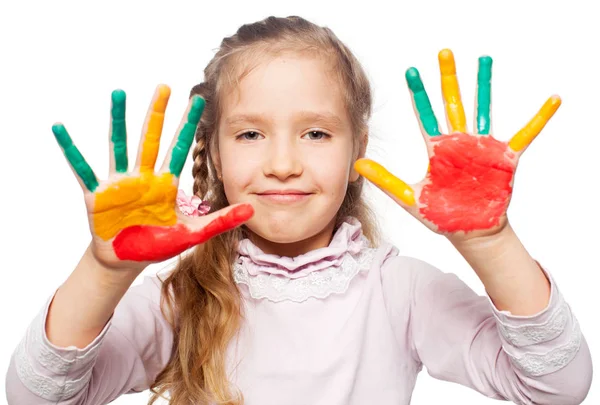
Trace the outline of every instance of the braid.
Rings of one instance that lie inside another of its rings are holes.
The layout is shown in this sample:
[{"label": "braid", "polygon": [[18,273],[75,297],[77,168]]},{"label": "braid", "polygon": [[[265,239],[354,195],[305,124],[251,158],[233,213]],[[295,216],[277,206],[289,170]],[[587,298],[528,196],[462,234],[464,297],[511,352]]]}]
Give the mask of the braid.
[{"label": "braid", "polygon": [[205,143],[206,140],[200,129],[196,133],[196,143],[192,155],[194,161],[192,170],[192,174],[194,179],[193,189],[193,193],[204,200],[209,186],[208,175],[207,151],[206,150],[207,146]]},{"label": "braid", "polygon": [[[196,143],[192,153],[192,157],[194,161],[192,170],[192,174],[194,179],[193,190],[193,194],[204,200],[208,191],[210,190],[209,161],[208,150],[210,146],[209,135],[210,130],[207,126],[205,115],[203,114],[196,130],[195,137]],[[193,87],[190,93],[190,98],[194,95],[199,95],[204,98],[206,104],[210,103],[211,99],[207,83],[203,82]],[[205,105],[205,112],[211,106]]]}]

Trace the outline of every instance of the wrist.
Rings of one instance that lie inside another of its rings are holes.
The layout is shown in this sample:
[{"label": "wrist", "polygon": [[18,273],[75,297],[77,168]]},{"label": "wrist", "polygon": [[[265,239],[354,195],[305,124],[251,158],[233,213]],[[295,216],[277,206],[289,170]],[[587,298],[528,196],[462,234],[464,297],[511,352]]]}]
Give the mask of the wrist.
[{"label": "wrist", "polygon": [[473,269],[483,284],[487,293],[496,307],[500,310],[506,310],[515,315],[533,315],[547,306],[550,294],[550,284],[544,273],[537,263],[529,254],[508,222],[505,227],[497,233],[493,235],[478,237],[455,243],[454,246]]},{"label": "wrist", "polygon": [[513,246],[516,242],[518,245],[519,241],[518,238],[510,224],[507,222],[502,228],[493,234],[478,236],[470,238],[455,239],[449,238],[450,241],[455,248],[464,256],[468,256],[475,255],[479,256],[483,255],[492,257],[500,254],[507,249],[508,246]]},{"label": "wrist", "polygon": [[146,264],[142,263],[126,266],[125,265],[117,267],[109,265],[97,257],[99,256],[94,253],[93,244],[90,244],[84,253],[81,261],[85,263],[85,267],[94,273],[95,278],[102,282],[102,284],[110,288],[117,286],[130,285],[147,266]]}]

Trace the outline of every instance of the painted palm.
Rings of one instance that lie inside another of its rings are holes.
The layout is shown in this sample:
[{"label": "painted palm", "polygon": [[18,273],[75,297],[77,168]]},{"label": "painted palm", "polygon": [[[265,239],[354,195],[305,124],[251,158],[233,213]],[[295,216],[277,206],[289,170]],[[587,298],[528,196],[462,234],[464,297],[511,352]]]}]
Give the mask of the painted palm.
[{"label": "painted palm", "polygon": [[122,90],[113,91],[112,97],[110,135],[111,154],[110,159],[110,174],[106,181],[99,182],[94,172],[77,148],[63,125],[57,124],[53,126],[53,132],[84,192],[95,254],[108,264],[118,266],[122,261],[153,262],[165,260],[218,234],[238,226],[247,221],[253,214],[253,208],[247,204],[235,205],[202,217],[191,217],[183,215],[176,207],[176,200],[180,175],[194,138],[196,128],[204,109],[205,101],[197,96],[191,99],[166,158],[160,170],[155,173],[155,168],[166,109],[170,95],[170,87],[161,84],[157,89],[151,103],[144,126],[135,168],[128,172],[127,134],[125,121],[126,95]]},{"label": "painted palm", "polygon": [[368,159],[359,159],[354,166],[358,172],[376,185],[414,216],[435,232],[458,237],[468,237],[494,234],[506,224],[506,213],[511,197],[515,171],[520,157],[527,147],[540,132],[561,104],[559,96],[551,96],[533,118],[507,142],[500,141],[491,136],[491,83],[492,59],[486,56],[479,58],[477,87],[475,127],[473,133],[468,132],[463,104],[462,104],[453,53],[447,49],[441,51],[438,56],[441,76],[441,84],[448,129],[447,135],[442,133],[417,68],[409,68],[406,73],[406,79],[412,98],[414,108],[426,143],[430,161],[426,176],[420,183],[409,185],[390,173],[378,163]]}]

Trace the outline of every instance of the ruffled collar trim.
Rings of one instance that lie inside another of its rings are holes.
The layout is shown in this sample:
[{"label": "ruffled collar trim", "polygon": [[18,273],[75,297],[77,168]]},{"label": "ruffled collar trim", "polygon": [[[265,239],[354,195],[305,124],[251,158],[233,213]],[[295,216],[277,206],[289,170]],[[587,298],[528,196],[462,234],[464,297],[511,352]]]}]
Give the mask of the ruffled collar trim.
[{"label": "ruffled collar trim", "polygon": [[348,218],[337,230],[328,246],[294,257],[286,257],[265,253],[248,239],[243,239],[238,245],[238,259],[234,266],[234,278],[237,283],[247,285],[251,296],[255,298],[266,298],[272,301],[290,300],[299,302],[311,297],[324,298],[332,293],[343,293],[347,288],[352,278],[361,271],[368,271],[374,250],[370,248],[368,240],[363,236],[360,222],[354,218]]}]

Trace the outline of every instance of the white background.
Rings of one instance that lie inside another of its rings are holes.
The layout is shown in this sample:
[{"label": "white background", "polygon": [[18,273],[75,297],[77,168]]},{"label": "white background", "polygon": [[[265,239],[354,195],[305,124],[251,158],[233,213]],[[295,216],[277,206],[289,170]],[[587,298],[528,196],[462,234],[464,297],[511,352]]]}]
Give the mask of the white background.
[{"label": "white background", "polygon": [[[111,90],[122,87],[128,94],[127,116],[131,162],[135,157],[139,133],[150,98],[158,82],[171,85],[172,94],[166,119],[161,160],[185,108],[190,87],[202,80],[202,72],[223,37],[233,34],[240,25],[271,16],[300,15],[316,23],[328,26],[356,53],[372,81],[375,99],[369,154],[408,182],[417,182],[425,172],[427,160],[403,75],[409,65],[419,68],[440,122],[444,122],[436,52],[448,46],[455,54],[466,112],[471,113],[479,55],[488,54],[493,57],[493,112],[495,135],[504,141],[525,124],[551,93],[563,96],[563,106],[525,154],[519,167],[508,217],[530,253],[548,267],[579,320],[597,365],[600,361],[600,330],[598,318],[599,242],[598,154],[600,147],[598,126],[600,80],[597,45],[600,33],[595,2],[585,1],[416,1],[390,6],[371,1],[359,3],[302,0],[291,3],[258,1],[228,2],[191,1],[143,2],[105,1],[95,3],[52,1],[3,2],[0,11],[0,50],[1,186],[0,191],[2,275],[0,286],[1,329],[0,366],[5,374],[11,354],[32,318],[57,286],[69,275],[90,241],[81,191],[51,133],[51,124],[61,120],[98,176],[104,177],[108,166],[108,124]],[[404,253],[424,259],[448,272],[455,272],[480,294],[484,292],[479,280],[448,242],[425,228],[375,188],[368,187],[386,234]],[[421,372],[413,398],[413,404],[498,404],[466,388],[433,379]],[[147,393],[120,397],[114,404],[146,404]],[[596,378],[585,404],[600,403],[600,385]],[[184,169],[182,188],[191,191],[191,159]],[[148,269],[143,275],[156,272],[158,266]]]}]

